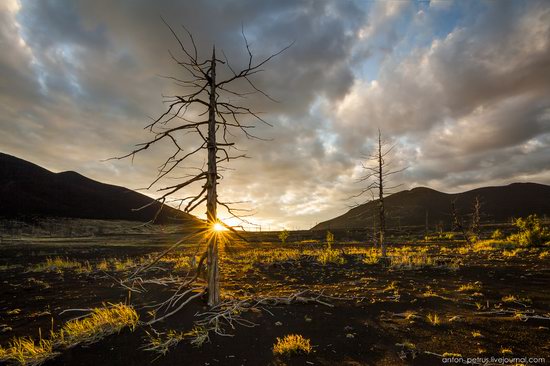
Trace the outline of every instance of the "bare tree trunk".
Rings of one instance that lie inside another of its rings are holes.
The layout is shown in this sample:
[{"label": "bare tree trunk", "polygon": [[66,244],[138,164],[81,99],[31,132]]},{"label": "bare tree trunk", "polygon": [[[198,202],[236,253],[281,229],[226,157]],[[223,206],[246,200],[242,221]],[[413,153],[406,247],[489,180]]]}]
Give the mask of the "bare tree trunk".
[{"label": "bare tree trunk", "polygon": [[383,171],[383,160],[382,147],[381,134],[379,130],[378,160],[378,168],[379,172],[378,176],[379,180],[379,208],[380,224],[379,241],[381,248],[382,253],[381,254],[382,258],[386,258],[386,252],[385,233],[386,229],[385,214],[384,202],[383,179],[384,176]]},{"label": "bare tree trunk", "polygon": [[429,217],[428,210],[426,210],[425,215],[425,239],[427,242],[427,238],[429,234]]},{"label": "bare tree trunk", "polygon": [[[206,195],[207,221],[209,228],[213,228],[217,221],[217,169],[216,156],[217,152],[216,135],[216,63],[215,48],[214,46],[212,57],[210,75],[210,80],[208,132],[208,141],[207,145],[208,153],[208,166],[206,187],[207,191]],[[216,306],[220,301],[220,293],[218,259],[218,246],[217,233],[211,230],[211,236],[208,242],[207,259],[208,273],[207,271],[208,289],[208,306]]]}]

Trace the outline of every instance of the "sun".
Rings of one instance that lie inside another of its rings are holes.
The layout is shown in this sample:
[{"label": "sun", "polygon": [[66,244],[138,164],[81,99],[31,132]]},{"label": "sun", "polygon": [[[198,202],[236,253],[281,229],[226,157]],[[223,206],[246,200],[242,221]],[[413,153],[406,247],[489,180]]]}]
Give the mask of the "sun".
[{"label": "sun", "polygon": [[226,231],[228,229],[225,226],[219,223],[215,223],[212,228],[213,231],[218,232]]}]

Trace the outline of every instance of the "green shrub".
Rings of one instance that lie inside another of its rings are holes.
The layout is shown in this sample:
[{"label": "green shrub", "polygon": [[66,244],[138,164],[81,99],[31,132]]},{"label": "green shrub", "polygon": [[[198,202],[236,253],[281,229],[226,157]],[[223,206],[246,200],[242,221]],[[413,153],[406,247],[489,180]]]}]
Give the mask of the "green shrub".
[{"label": "green shrub", "polygon": [[521,246],[529,247],[536,246],[540,246],[549,242],[550,242],[550,231],[547,227],[543,227],[540,219],[535,215],[530,215],[526,218],[519,218],[515,220],[514,225],[518,230],[518,232],[509,236],[508,240],[518,243]]}]

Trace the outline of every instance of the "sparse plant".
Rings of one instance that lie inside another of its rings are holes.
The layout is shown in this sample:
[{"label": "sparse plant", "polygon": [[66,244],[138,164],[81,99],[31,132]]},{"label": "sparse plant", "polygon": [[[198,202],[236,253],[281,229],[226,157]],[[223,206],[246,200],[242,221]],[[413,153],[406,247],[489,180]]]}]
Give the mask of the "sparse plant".
[{"label": "sparse plant", "polygon": [[515,257],[520,253],[524,251],[520,248],[515,248],[517,249],[509,250],[504,250],[502,253],[503,256],[508,257]]},{"label": "sparse plant", "polygon": [[507,240],[515,242],[521,246],[527,247],[540,246],[550,242],[550,231],[546,226],[545,228],[537,215],[530,215],[525,218],[519,218],[515,220],[514,225],[518,230],[518,232],[509,236]]},{"label": "sparse plant", "polygon": [[7,348],[0,347],[0,362],[12,363],[22,365],[37,366],[56,356],[57,354],[53,349],[53,342],[49,340],[41,339],[38,342],[29,337],[21,337],[19,338],[15,338],[11,340]]},{"label": "sparse plant", "polygon": [[448,352],[444,352],[442,356],[442,357],[447,358],[458,358],[462,357],[462,354],[458,353]]},{"label": "sparse plant", "polygon": [[317,261],[320,263],[325,265],[329,263],[340,264],[344,264],[345,260],[340,251],[331,249],[325,249],[320,252],[317,257]]},{"label": "sparse plant", "polygon": [[285,228],[284,230],[279,233],[278,238],[281,240],[282,244],[285,244],[290,234],[289,233]]},{"label": "sparse plant", "polygon": [[139,317],[135,310],[130,306],[123,304],[116,304],[108,307],[96,308],[92,310],[91,314],[83,318],[72,320],[64,324],[60,332],[60,336],[64,345],[70,347],[77,344],[91,344],[103,338],[108,335],[119,332],[123,328],[128,327],[133,330],[138,323]]},{"label": "sparse plant", "polygon": [[332,247],[335,241],[334,234],[332,232],[328,231],[327,230],[326,236],[326,240],[328,248],[328,249],[332,249]]},{"label": "sparse plant", "polygon": [[441,321],[439,315],[435,313],[431,313],[427,315],[427,319],[431,325],[436,326],[440,325],[441,323]]},{"label": "sparse plant", "polygon": [[495,230],[494,230],[491,236],[491,239],[497,240],[501,240],[504,239],[504,236],[501,230],[497,229]]},{"label": "sparse plant", "polygon": [[209,332],[207,328],[203,326],[194,326],[192,330],[186,333],[185,332],[185,336],[192,338],[190,342],[190,343],[196,347],[201,347],[204,343],[209,341]]},{"label": "sparse plant", "polygon": [[478,281],[477,281],[473,283],[469,283],[461,285],[458,289],[459,292],[479,291],[481,290],[481,283]]},{"label": "sparse plant", "polygon": [[409,269],[414,269],[426,267],[431,267],[436,265],[436,263],[432,257],[426,254],[418,253],[402,252],[391,256],[390,261],[390,267],[393,267]]},{"label": "sparse plant", "polygon": [[136,326],[139,319],[138,315],[132,307],[124,304],[116,304],[108,307],[92,309],[91,314],[82,318],[72,320],[64,324],[58,332],[51,331],[49,339],[43,339],[40,332],[40,339],[36,341],[29,337],[14,338],[9,344],[7,348],[0,347],[0,362],[7,362],[16,363],[22,365],[39,365],[58,354],[54,349],[61,348],[69,348],[79,344],[90,344],[99,340],[108,335],[118,332],[125,327],[129,327],[133,330]]},{"label": "sparse plant", "polygon": [[383,292],[387,292],[396,291],[398,290],[398,283],[397,281],[393,281],[387,285],[383,290]]},{"label": "sparse plant", "polygon": [[503,303],[504,302],[515,302],[520,300],[514,295],[507,295],[502,298]]},{"label": "sparse plant", "polygon": [[81,265],[79,262],[67,259],[67,258],[56,257],[54,258],[47,258],[45,262],[38,264],[31,269],[31,271],[36,272],[56,272],[68,269],[75,269],[81,267]]},{"label": "sparse plant", "polygon": [[109,270],[109,264],[105,259],[101,259],[103,260],[96,265],[96,269],[100,271],[105,271]]},{"label": "sparse plant", "polygon": [[372,252],[374,253],[369,253],[365,255],[362,259],[362,262],[366,264],[372,265],[373,264],[378,264],[380,261],[380,256],[376,253]]},{"label": "sparse plant", "polygon": [[501,345],[500,353],[503,355],[509,355],[513,354],[513,352],[511,348],[507,347],[502,347]]},{"label": "sparse plant", "polygon": [[147,337],[147,343],[145,346],[144,350],[151,351],[164,355],[172,348],[174,347],[186,337],[183,333],[174,330],[170,330],[165,333],[161,333],[155,332],[155,334],[146,331]]},{"label": "sparse plant", "polygon": [[283,338],[277,338],[277,342],[273,347],[273,354],[285,356],[289,356],[302,353],[309,354],[313,350],[309,340],[300,335],[294,334],[284,336]]}]

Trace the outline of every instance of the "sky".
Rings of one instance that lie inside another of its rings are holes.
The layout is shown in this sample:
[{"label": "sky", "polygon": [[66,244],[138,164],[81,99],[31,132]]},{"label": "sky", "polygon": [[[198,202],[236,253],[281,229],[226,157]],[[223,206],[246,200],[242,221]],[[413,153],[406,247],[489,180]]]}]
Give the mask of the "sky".
[{"label": "sky", "polygon": [[[236,68],[246,66],[246,50],[242,35],[243,29],[257,61],[293,43],[291,47],[263,67],[264,72],[254,75],[254,83],[275,100],[270,100],[257,93],[237,102],[259,112],[273,127],[258,122],[253,132],[263,140],[248,139],[237,132],[232,141],[249,156],[226,165],[218,190],[223,201],[239,201],[255,215],[247,219],[265,229],[303,229],[346,212],[351,205],[369,200],[371,196],[349,199],[361,190],[361,160],[374,149],[379,128],[389,145],[396,145],[388,158],[393,169],[407,168],[394,176],[392,184],[401,185],[397,190],[426,186],[446,192],[459,192],[478,187],[528,181],[550,184],[550,1],[489,1],[207,0],[203,1],[5,0],[0,5],[0,151],[28,160],[55,172],[73,170],[95,180],[141,190],[156,178],[157,168],[172,151],[169,145],[154,146],[131,160],[106,160],[130,152],[135,145],[153,137],[143,127],[166,110],[162,95],[185,92],[165,76],[180,76],[183,70],[171,59],[169,51],[181,56],[179,46],[160,17],[164,18],[190,46],[181,25],[193,33],[201,57],[209,57],[214,44]],[[142,193],[157,197],[157,190],[182,178],[186,169]],[[190,159],[189,168],[203,165],[205,155]],[[183,136],[184,146],[194,143],[191,136]],[[202,217],[203,207],[195,212]]]}]

